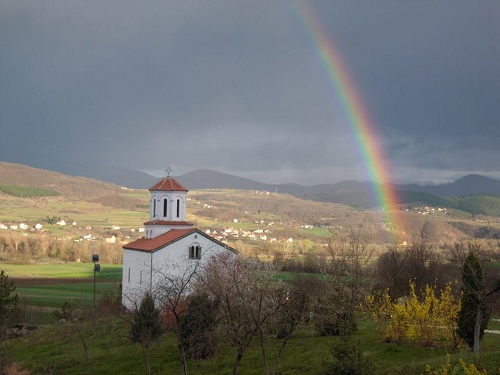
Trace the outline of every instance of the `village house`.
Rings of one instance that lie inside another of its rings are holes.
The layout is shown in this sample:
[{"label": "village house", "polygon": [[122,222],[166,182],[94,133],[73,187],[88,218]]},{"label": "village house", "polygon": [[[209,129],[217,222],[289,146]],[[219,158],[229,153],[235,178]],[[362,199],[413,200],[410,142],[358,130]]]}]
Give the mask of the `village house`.
[{"label": "village house", "polygon": [[117,243],[116,242],[116,236],[114,235],[109,235],[105,238],[105,242],[111,244]]},{"label": "village house", "polygon": [[145,236],[123,246],[122,304],[129,309],[135,309],[140,303],[146,292],[150,292],[154,297],[158,288],[165,279],[165,275],[170,278],[181,277],[186,274],[186,271],[193,270],[200,266],[213,255],[226,252],[237,254],[236,250],[213,238],[204,232],[194,227],[192,223],[186,221],[186,198],[188,190],[172,177],[167,176],[150,188],[150,214],[149,221],[145,222]]}]

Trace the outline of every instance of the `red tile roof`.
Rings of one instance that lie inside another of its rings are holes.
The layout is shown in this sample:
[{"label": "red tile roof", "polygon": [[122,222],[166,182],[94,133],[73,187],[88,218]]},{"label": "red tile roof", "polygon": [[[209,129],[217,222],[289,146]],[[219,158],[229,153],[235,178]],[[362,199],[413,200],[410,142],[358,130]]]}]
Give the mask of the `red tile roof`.
[{"label": "red tile roof", "polygon": [[184,237],[198,230],[190,228],[191,229],[172,229],[154,238],[147,238],[143,237],[136,240],[122,247],[126,249],[144,251],[154,251],[159,249]]},{"label": "red tile roof", "polygon": [[149,252],[153,252],[162,248],[178,240],[183,238],[192,233],[196,233],[207,238],[216,243],[224,247],[230,251],[236,254],[239,252],[237,250],[209,236],[203,232],[198,229],[172,229],[167,232],[161,235],[154,238],[148,239],[144,237],[138,239],[128,244],[123,246],[123,249],[142,251]]},{"label": "red tile roof", "polygon": [[152,220],[144,223],[144,225],[158,225],[181,226],[193,226],[193,223],[192,223],[185,221],[175,221],[157,220]]},{"label": "red tile roof", "polygon": [[186,192],[189,191],[174,178],[170,176],[167,176],[161,180],[149,189],[149,191],[184,191]]}]

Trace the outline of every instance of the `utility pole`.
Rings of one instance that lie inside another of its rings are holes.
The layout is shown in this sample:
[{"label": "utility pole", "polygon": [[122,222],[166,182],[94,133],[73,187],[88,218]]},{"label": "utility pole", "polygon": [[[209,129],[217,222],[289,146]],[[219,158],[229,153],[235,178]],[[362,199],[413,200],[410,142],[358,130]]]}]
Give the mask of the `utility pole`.
[{"label": "utility pole", "polygon": [[92,261],[94,265],[94,270],[93,268],[94,274],[94,281],[93,300],[93,324],[95,328],[96,318],[96,272],[100,272],[99,256],[98,254],[93,254],[92,257]]}]

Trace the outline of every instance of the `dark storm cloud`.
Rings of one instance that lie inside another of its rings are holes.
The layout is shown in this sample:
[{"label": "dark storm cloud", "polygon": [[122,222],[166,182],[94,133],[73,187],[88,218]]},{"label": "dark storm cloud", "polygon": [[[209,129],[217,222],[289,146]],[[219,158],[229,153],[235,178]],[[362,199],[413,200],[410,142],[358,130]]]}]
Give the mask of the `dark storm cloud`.
[{"label": "dark storm cloud", "polygon": [[[0,4],[0,126],[0,160],[26,162],[47,157],[84,161],[99,160],[106,164],[143,169],[164,169],[167,164],[182,172],[200,168],[211,168],[272,182],[332,182],[344,179],[366,179],[366,170],[352,131],[318,59],[306,27],[293,1],[155,1],[141,3],[127,1],[39,2],[11,0]],[[432,181],[452,178],[476,171],[500,178],[498,160],[500,76],[500,48],[497,43],[500,27],[496,21],[500,6],[496,1],[458,3],[454,1],[324,1],[307,1],[328,33],[334,38],[382,142],[395,180]]]}]

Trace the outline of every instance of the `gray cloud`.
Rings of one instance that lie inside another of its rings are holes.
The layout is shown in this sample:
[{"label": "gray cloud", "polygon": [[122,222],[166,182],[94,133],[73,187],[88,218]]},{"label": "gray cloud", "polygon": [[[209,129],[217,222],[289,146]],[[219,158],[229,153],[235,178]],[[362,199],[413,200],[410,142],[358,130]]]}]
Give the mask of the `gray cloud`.
[{"label": "gray cloud", "polygon": [[[312,41],[292,1],[152,1],[145,4],[128,1],[38,2],[6,0],[0,6],[0,127],[0,159],[34,164],[47,157],[86,161],[96,159],[106,164],[152,170],[169,166],[183,172],[199,168],[210,168],[271,182],[332,182],[345,179],[367,179],[366,168],[352,132],[328,78],[318,60]],[[396,182],[448,180],[474,171],[500,178],[498,140],[500,136],[498,99],[500,95],[500,47],[496,41],[500,26],[494,17],[500,10],[498,1],[458,3],[454,1],[307,1],[338,47],[383,145]]]}]

